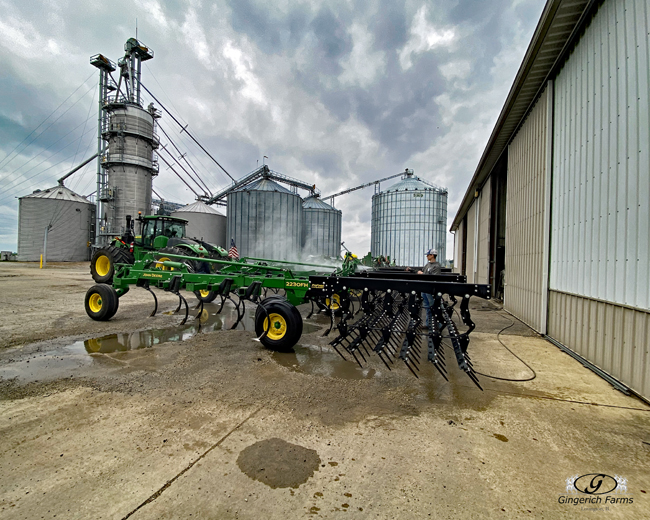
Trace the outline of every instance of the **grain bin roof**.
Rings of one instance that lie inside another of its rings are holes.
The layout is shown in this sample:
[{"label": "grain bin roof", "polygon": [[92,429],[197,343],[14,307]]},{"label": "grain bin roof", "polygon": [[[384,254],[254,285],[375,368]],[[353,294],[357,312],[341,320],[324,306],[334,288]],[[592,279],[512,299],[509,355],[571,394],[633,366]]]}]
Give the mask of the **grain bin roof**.
[{"label": "grain bin roof", "polygon": [[19,199],[32,198],[49,199],[84,203],[88,204],[92,204],[92,202],[88,201],[85,197],[77,194],[66,187],[60,185],[44,190],[37,190],[30,194]]},{"label": "grain bin roof", "polygon": [[212,214],[216,215],[223,216],[223,214],[214,208],[208,205],[201,201],[197,201],[193,203],[180,208],[174,211],[173,213],[191,213]]},{"label": "grain bin roof", "polygon": [[326,203],[317,197],[309,197],[303,201],[303,209],[320,209],[334,211],[341,211],[334,208],[334,207]]},{"label": "grain bin roof", "polygon": [[285,193],[294,194],[290,191],[279,184],[269,179],[263,178],[242,187],[235,191],[265,191]]},{"label": "grain bin roof", "polygon": [[384,192],[408,191],[421,190],[430,190],[434,189],[442,191],[447,191],[440,188],[438,188],[423,181],[417,177],[412,176],[408,176],[400,181],[383,191]]}]

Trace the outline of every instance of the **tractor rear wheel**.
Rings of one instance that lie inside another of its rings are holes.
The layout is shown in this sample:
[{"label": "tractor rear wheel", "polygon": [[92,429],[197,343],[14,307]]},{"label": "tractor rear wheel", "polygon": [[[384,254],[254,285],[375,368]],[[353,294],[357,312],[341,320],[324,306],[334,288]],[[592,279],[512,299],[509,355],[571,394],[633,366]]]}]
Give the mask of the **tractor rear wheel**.
[{"label": "tractor rear wheel", "polygon": [[96,283],[101,283],[108,284],[112,283],[115,270],[115,264],[134,264],[134,255],[125,249],[114,246],[107,246],[96,251],[93,255],[90,264],[90,272],[93,279]]},{"label": "tractor rear wheel", "polygon": [[[255,329],[257,336],[261,336],[264,331],[268,329],[267,335],[260,340],[264,346],[270,349],[282,352],[288,351],[297,343],[301,336],[303,326],[302,317],[296,307],[287,301],[278,297],[264,299],[257,307],[255,317]],[[266,312],[261,308],[263,306]]]},{"label": "tractor rear wheel", "polygon": [[111,285],[103,284],[97,284],[90,288],[86,294],[84,304],[87,315],[97,321],[107,321],[115,315],[119,306],[119,299],[115,290]]}]

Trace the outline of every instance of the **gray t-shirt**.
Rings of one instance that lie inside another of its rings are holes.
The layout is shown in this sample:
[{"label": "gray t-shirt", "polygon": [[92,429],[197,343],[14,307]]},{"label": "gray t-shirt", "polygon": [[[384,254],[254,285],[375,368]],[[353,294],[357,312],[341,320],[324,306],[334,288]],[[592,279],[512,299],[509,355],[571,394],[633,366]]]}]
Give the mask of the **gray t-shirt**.
[{"label": "gray t-shirt", "polygon": [[422,270],[423,274],[432,275],[437,275],[441,274],[441,265],[438,261],[434,261],[432,262],[428,262],[423,266]]}]

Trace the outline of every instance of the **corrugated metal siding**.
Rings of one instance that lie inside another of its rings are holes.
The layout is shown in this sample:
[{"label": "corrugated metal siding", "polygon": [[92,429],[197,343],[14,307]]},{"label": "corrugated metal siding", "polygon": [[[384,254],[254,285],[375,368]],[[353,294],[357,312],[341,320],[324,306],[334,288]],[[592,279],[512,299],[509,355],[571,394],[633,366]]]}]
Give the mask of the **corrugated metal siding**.
[{"label": "corrugated metal siding", "polygon": [[646,397],[650,397],[650,312],[551,290],[549,304],[549,335],[567,346]]},{"label": "corrugated metal siding", "polygon": [[489,177],[482,189],[480,195],[479,216],[477,266],[477,283],[487,284],[489,280],[489,251],[490,237],[489,233],[490,227],[491,201],[491,185]]},{"label": "corrugated metal siding", "polygon": [[43,251],[45,229],[49,224],[53,225],[48,233],[47,256],[47,261],[82,261],[89,260],[90,249],[87,244],[90,239],[90,228],[93,217],[93,205],[86,202],[75,202],[68,200],[57,200],[40,198],[24,197],[19,202],[18,253],[18,261],[38,261]]},{"label": "corrugated metal siding", "polygon": [[466,253],[467,257],[466,264],[466,269],[467,283],[475,283],[474,261],[475,255],[476,221],[477,198],[470,207],[467,213],[467,249]]},{"label": "corrugated metal siding", "polygon": [[[551,266],[550,288],[556,290],[645,309],[650,309],[650,212],[649,110],[648,101],[650,11],[646,0],[609,0],[602,5],[582,38],[556,79]],[[629,378],[634,367],[628,366],[628,373]],[[573,327],[582,328],[578,321]]]},{"label": "corrugated metal siding", "polygon": [[546,220],[546,207],[545,202],[546,184],[548,105],[548,88],[542,95],[508,148],[508,164],[506,218],[506,240],[505,253],[506,285],[504,293],[504,307],[535,330],[542,332],[544,300],[547,296],[544,290],[543,278],[544,264],[547,260],[544,238],[544,227]]}]

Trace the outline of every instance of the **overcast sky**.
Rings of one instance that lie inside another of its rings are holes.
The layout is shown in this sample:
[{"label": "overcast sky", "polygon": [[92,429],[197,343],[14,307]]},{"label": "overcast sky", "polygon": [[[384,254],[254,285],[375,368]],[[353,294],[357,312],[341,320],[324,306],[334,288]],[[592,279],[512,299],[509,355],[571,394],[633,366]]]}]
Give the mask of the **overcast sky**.
[{"label": "overcast sky", "polygon": [[[137,17],[138,39],[155,51],[155,57],[143,67],[143,84],[177,116],[235,179],[256,168],[265,155],[272,170],[313,183],[326,195],[411,168],[420,178],[449,190],[448,225],[452,221],[511,86],[545,3],[541,0],[438,0],[432,1],[362,0],[296,1],[222,0],[218,1],[96,0],[0,1],[0,249],[17,251],[18,197],[55,185],[57,179],[96,150],[97,102],[97,74],[88,57],[99,52],[115,61],[122,56],[125,40],[134,37]],[[336,199],[336,207],[343,211],[343,241],[363,256],[369,249],[372,187]],[[228,185],[229,179],[188,141],[166,116],[161,125],[188,156],[213,192]],[[195,197],[161,162],[160,174],[154,180],[154,190],[167,199],[189,204]],[[95,190],[95,165],[91,165],[65,182],[72,189],[86,196]],[[448,257],[453,256],[450,234]]]}]

